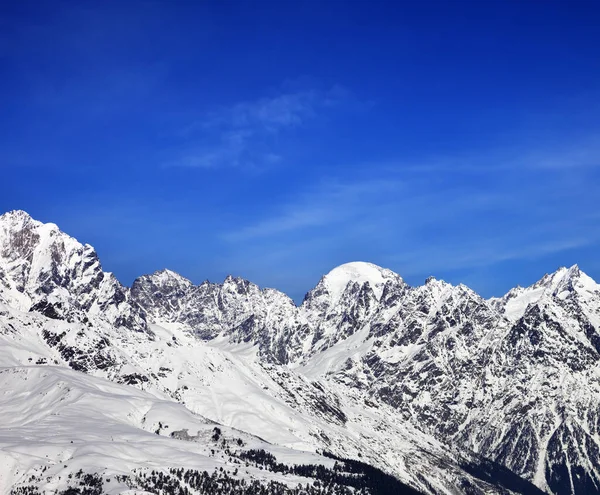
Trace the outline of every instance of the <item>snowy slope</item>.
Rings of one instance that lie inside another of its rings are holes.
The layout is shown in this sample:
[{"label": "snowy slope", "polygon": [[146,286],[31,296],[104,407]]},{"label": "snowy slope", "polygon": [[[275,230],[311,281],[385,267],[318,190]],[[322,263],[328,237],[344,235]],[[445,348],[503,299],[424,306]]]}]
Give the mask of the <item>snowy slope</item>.
[{"label": "snowy slope", "polygon": [[[313,382],[280,365],[262,363],[256,357],[256,349],[249,345],[231,345],[223,339],[206,343],[175,327],[170,330],[153,325],[152,340],[145,334],[131,332],[129,337],[100,330],[98,337],[87,327],[85,335],[78,335],[81,327],[32,313],[26,314],[5,307],[0,313],[0,325],[6,332],[0,336],[3,363],[19,370],[23,364],[67,365],[57,347],[47,344],[44,334],[60,335],[70,329],[61,340],[66,342],[67,347],[81,350],[88,363],[105,362],[94,355],[97,339],[106,339],[119,344],[107,346],[111,349],[106,359],[112,366],[97,368],[87,367],[85,372],[136,386],[163,400],[177,400],[190,411],[226,425],[255,434],[275,444],[303,451],[327,450],[341,456],[364,460],[395,474],[402,480],[425,492],[455,493],[470,485],[476,493],[502,493],[498,489],[473,474],[464,473],[462,463],[478,465],[481,461],[471,455],[457,453],[433,438],[395,418],[392,411],[383,404],[355,399],[349,403],[323,383]],[[153,423],[149,427],[152,432],[157,425]],[[35,437],[35,431],[26,434]]]},{"label": "snowy slope", "polygon": [[184,407],[172,401],[160,400],[150,394],[64,368],[47,366],[0,368],[0,387],[3,391],[0,401],[0,413],[4,421],[0,432],[0,493],[8,493],[11,488],[35,485],[42,493],[50,493],[71,485],[77,472],[100,474],[103,482],[103,493],[121,493],[136,485],[131,473],[175,467],[212,473],[224,469],[237,479],[255,479],[263,483],[273,480],[292,486],[314,482],[306,477],[274,473],[240,462],[239,453],[254,449],[265,449],[285,464],[320,464],[331,468],[335,461],[314,454],[275,446],[243,432],[216,424],[192,413]]}]

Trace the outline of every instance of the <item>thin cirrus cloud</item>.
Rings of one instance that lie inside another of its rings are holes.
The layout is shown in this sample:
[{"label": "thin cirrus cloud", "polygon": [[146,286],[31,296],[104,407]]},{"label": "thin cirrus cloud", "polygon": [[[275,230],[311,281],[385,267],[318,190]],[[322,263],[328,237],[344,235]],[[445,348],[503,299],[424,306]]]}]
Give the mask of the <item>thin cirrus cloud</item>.
[{"label": "thin cirrus cloud", "polygon": [[279,135],[292,129],[304,126],[311,120],[331,111],[336,107],[352,99],[351,94],[340,86],[334,86],[327,90],[310,89],[292,92],[283,92],[277,95],[252,101],[239,102],[229,107],[222,107],[211,112],[183,128],[179,134],[185,139],[182,146],[185,151],[175,159],[167,163],[171,166],[198,168],[213,168],[230,167],[250,169],[268,168],[284,160],[284,151],[279,148],[277,143]]},{"label": "thin cirrus cloud", "polygon": [[287,204],[281,205],[276,209],[281,212],[235,231],[227,232],[223,235],[224,239],[230,241],[241,241],[273,237],[308,229],[328,226],[342,223],[347,220],[357,217],[360,210],[367,213],[371,208],[364,206],[368,203],[381,205],[383,196],[397,193],[402,190],[402,182],[387,178],[346,182],[335,180],[326,181],[301,194]]},{"label": "thin cirrus cloud", "polygon": [[504,238],[496,238],[473,243],[461,243],[450,246],[431,245],[423,249],[405,251],[389,258],[390,263],[403,267],[402,272],[404,276],[421,275],[425,273],[438,273],[442,271],[458,271],[490,266],[506,261],[534,259],[552,254],[588,246],[593,243],[592,239],[581,237],[563,240],[557,238],[539,241],[531,240],[525,243],[521,241],[516,245],[512,245]]},{"label": "thin cirrus cloud", "polygon": [[[479,168],[462,169],[458,175],[453,169],[409,168],[407,173],[404,164],[394,167],[387,163],[379,167],[373,164],[360,170],[348,168],[345,178],[328,180],[299,191],[284,203],[272,205],[253,219],[222,234],[221,238],[229,245],[233,262],[240,264],[251,254],[253,262],[262,263],[277,272],[288,266],[332,266],[340,260],[358,258],[389,267],[407,276],[424,276],[444,270],[473,270],[507,261],[535,259],[566,251],[594,246],[600,242],[596,198],[600,191],[593,180],[596,174],[594,147],[579,144],[565,145],[554,156],[532,149],[523,153],[522,166],[486,166],[505,163],[505,154],[483,157]],[[273,246],[286,246],[275,257]],[[448,156],[448,163],[460,163],[459,158]],[[236,252],[242,244],[245,254]]]},{"label": "thin cirrus cloud", "polygon": [[478,175],[500,173],[510,173],[521,170],[542,171],[556,171],[572,169],[591,169],[600,167],[600,133],[583,136],[566,144],[562,139],[536,147],[522,145],[469,153],[459,154],[451,156],[430,156],[423,160],[414,162],[398,161],[371,165],[392,172],[400,170],[407,174],[415,174],[462,173]]}]

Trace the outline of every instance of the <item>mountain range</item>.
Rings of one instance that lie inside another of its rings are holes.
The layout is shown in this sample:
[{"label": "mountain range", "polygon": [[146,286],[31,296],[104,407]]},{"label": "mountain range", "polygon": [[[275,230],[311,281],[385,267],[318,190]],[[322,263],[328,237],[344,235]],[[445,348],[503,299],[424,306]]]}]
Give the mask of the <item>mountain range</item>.
[{"label": "mountain range", "polygon": [[325,274],[298,306],[285,294],[230,275],[221,283],[195,284],[170,269],[139,277],[130,288],[121,285],[114,275],[104,272],[95,250],[62,232],[56,225],[39,223],[23,211],[11,211],[0,218],[0,492],[19,494],[64,493],[215,493],[270,493],[591,494],[600,492],[600,286],[576,266],[556,270],[528,288],[516,287],[500,298],[485,299],[463,284],[455,286],[431,277],[420,287],[411,287],[395,272],[366,262],[346,263]]}]

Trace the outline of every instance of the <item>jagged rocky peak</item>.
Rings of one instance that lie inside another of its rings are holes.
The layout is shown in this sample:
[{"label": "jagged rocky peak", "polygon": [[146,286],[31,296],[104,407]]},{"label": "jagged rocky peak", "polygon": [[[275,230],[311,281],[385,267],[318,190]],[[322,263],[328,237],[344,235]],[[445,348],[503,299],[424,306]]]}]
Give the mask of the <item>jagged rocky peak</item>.
[{"label": "jagged rocky peak", "polygon": [[157,285],[178,285],[182,286],[189,287],[193,285],[190,280],[175,272],[171,270],[164,268],[166,269],[159,270],[155,272],[152,275],[144,276],[152,279]]},{"label": "jagged rocky peak", "polygon": [[535,304],[542,300],[564,300],[574,298],[585,300],[600,297],[600,286],[576,265],[569,267],[561,267],[554,272],[546,275],[529,287],[523,288],[518,286],[512,289],[502,297],[490,300],[493,306],[511,320],[516,320],[522,316],[530,305]]},{"label": "jagged rocky peak", "polygon": [[103,319],[112,325],[138,331],[146,331],[147,327],[143,311],[136,305],[130,304],[128,290],[121,285],[112,274],[103,272],[96,252],[89,244],[82,244],[72,237],[62,232],[55,224],[36,221],[23,211],[13,211],[0,216],[0,276],[2,280],[0,287],[0,298],[20,310],[40,312],[54,319],[81,320],[83,316]]},{"label": "jagged rocky peak", "polygon": [[40,224],[40,222],[33,220],[29,214],[21,210],[13,210],[0,215],[0,228],[5,231],[12,232],[17,232],[22,230],[29,224],[33,223]]},{"label": "jagged rocky peak", "polygon": [[429,276],[425,281],[425,284],[422,286],[424,290],[437,293],[442,293],[443,291],[452,290],[455,286],[441,279],[438,279],[433,276]]},{"label": "jagged rocky peak", "polygon": [[0,263],[3,267],[4,277],[12,283],[12,288],[22,295],[19,305],[20,309],[27,310],[29,305],[41,298],[53,295],[57,288],[72,284],[76,278],[85,278],[86,282],[97,287],[102,280],[100,263],[94,250],[88,245],[83,246],[75,239],[61,232],[54,223],[44,224],[31,218],[28,214],[22,211],[13,211],[0,216]]},{"label": "jagged rocky peak", "polygon": [[152,321],[159,321],[169,316],[172,319],[176,318],[172,315],[178,312],[181,308],[182,301],[187,297],[188,292],[192,289],[193,285],[191,281],[182,276],[177,273],[167,269],[163,269],[148,275],[144,275],[136,279],[133,283],[131,289],[131,296],[134,301],[141,306],[148,315]]},{"label": "jagged rocky peak", "polygon": [[428,303],[420,307],[420,312],[425,314],[429,312],[431,308],[436,308],[439,301],[448,297],[457,288],[443,280],[435,278],[434,276],[429,276],[423,285],[414,288],[409,298],[408,302],[417,301],[421,304]]},{"label": "jagged rocky peak", "polygon": [[44,260],[56,264],[63,261],[57,244],[68,244],[68,248],[78,244],[76,240],[62,233],[55,224],[51,223],[44,224],[32,218],[24,211],[16,210],[0,215],[0,235],[1,257],[8,261],[17,262],[21,261],[28,264],[26,272],[33,267],[31,265],[34,260],[35,251],[39,247],[44,247],[46,252],[49,256],[47,260],[37,259],[37,269],[50,268],[42,263]]},{"label": "jagged rocky peak", "polygon": [[41,222],[35,220],[26,212],[22,210],[12,210],[0,215],[0,221],[3,225],[8,224],[19,225],[17,224],[23,225],[28,223],[32,223],[41,224]]},{"label": "jagged rocky peak", "polygon": [[569,268],[565,267],[560,267],[554,272],[546,275],[532,286],[532,288],[542,288],[554,291],[561,286],[568,284],[575,280],[579,279],[582,273],[578,266],[579,265],[574,265]]},{"label": "jagged rocky peak", "polygon": [[414,311],[414,315],[433,317],[437,315],[443,315],[452,312],[461,314],[462,318],[477,315],[483,315],[487,318],[493,317],[490,312],[497,314],[497,310],[488,302],[464,284],[453,285],[445,281],[432,277],[428,277],[424,285],[413,288],[403,302],[403,306],[400,312],[404,315]]},{"label": "jagged rocky peak", "polygon": [[147,313],[152,322],[162,325],[176,324],[191,332],[201,339],[209,340],[224,334],[233,342],[253,342],[266,354],[289,354],[275,341],[283,338],[279,333],[291,334],[290,328],[295,328],[298,309],[288,296],[274,289],[262,289],[257,285],[245,279],[228,275],[222,283],[212,283],[207,281],[197,285],[173,272],[165,270],[136,279],[131,289],[132,297]]},{"label": "jagged rocky peak", "polygon": [[260,292],[260,288],[255,284],[241,277],[235,277],[231,275],[227,275],[227,276],[221,285],[222,291],[229,294],[234,297],[242,296],[241,297],[251,298]]},{"label": "jagged rocky peak", "polygon": [[164,299],[166,295],[173,296],[183,296],[187,290],[194,286],[191,281],[175,272],[167,269],[163,269],[150,274],[139,277],[134,281],[131,288],[132,296],[137,300],[147,297],[152,297],[158,299]]},{"label": "jagged rocky peak", "polygon": [[586,274],[575,264],[569,268],[564,267],[559,269],[554,274],[550,288],[553,296],[562,298],[566,297],[565,292],[570,293],[575,292],[579,293],[588,292],[596,292],[600,291],[600,285],[596,283],[593,279]]}]

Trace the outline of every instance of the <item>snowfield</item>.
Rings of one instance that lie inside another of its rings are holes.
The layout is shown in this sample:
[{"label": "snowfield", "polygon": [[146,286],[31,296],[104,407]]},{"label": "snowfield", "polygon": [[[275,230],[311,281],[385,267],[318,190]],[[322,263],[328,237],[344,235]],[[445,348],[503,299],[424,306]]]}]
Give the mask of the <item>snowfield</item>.
[{"label": "snowfield", "polygon": [[[161,400],[145,392],[56,366],[7,367],[0,370],[0,410],[3,420],[0,436],[1,454],[0,493],[8,493],[13,486],[26,483],[32,476],[41,478],[35,483],[43,493],[50,493],[66,486],[70,474],[82,470],[87,473],[101,472],[103,478],[112,480],[104,486],[107,493],[121,493],[129,488],[116,480],[118,475],[128,475],[134,469],[163,469],[166,465],[212,472],[223,467],[232,471],[237,467],[219,446],[226,439],[239,449],[238,440],[244,449],[268,449],[282,462],[293,464],[322,464],[332,467],[333,461],[311,453],[277,447],[238,430],[219,425],[220,437],[215,441],[215,423],[193,413],[173,401]],[[272,478],[282,482],[295,484],[310,481],[299,477],[267,475],[262,469],[252,466],[239,469],[239,476],[264,480]],[[171,437],[170,433],[190,439],[186,441]]]}]

